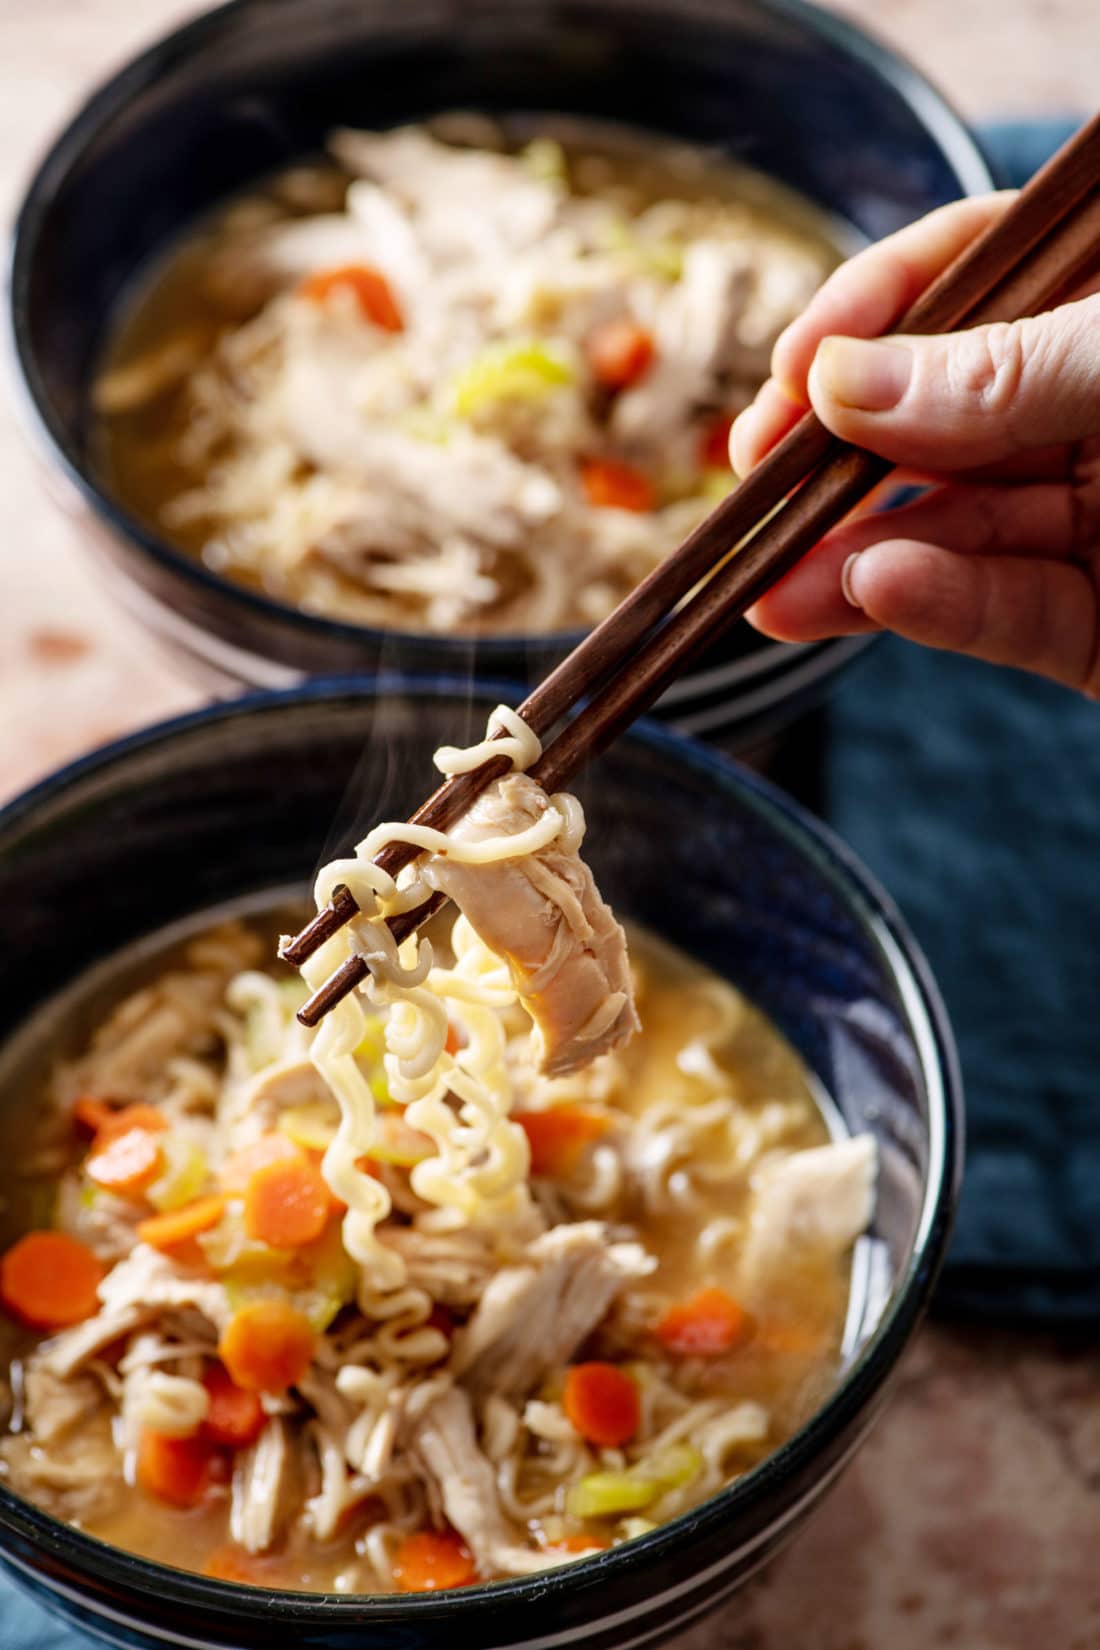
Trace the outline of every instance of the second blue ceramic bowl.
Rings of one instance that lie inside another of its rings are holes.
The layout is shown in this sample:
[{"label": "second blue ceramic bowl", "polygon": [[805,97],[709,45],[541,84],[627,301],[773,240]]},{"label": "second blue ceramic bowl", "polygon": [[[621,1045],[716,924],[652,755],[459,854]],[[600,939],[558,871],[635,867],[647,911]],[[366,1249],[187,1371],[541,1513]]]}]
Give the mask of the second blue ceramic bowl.
[{"label": "second blue ceramic bowl", "polygon": [[[326,1597],[239,1588],[143,1561],[55,1521],[0,1486],[0,1559],[42,1603],[120,1646],[263,1650],[290,1645],[329,1650],[566,1650],[630,1650],[668,1637],[727,1597],[804,1521],[863,1437],[926,1303],[942,1259],[961,1167],[960,1089],[950,1032],[923,960],[891,903],[841,844],[764,782],[697,746],[650,725],[621,740],[577,785],[589,818],[586,854],[618,911],[668,938],[735,983],[774,1019],[833,1098],[849,1129],[874,1132],[881,1163],[873,1228],[857,1249],[842,1372],[832,1396],[805,1426],[761,1465],[703,1506],[638,1540],[542,1576],[435,1595],[378,1598]],[[0,813],[0,906],[6,921],[0,956],[0,1045],[43,1003],[95,963],[157,929],[238,897],[306,883],[321,859],[347,847],[380,817],[404,817],[429,788],[433,746],[476,738],[500,691],[454,683],[326,684],[207,710],[111,746],[48,780]],[[24,1104],[18,1084],[6,1084],[0,1105]]]},{"label": "second blue ceramic bowl", "polygon": [[[933,88],[897,55],[843,19],[798,0],[287,0],[232,0],[157,42],[95,93],[58,138],[29,187],[17,224],[11,276],[11,316],[18,367],[52,473],[75,488],[84,528],[123,601],[158,639],[214,686],[285,686],[303,673],[394,670],[473,672],[537,681],[576,642],[576,635],[459,638],[384,632],[303,613],[215,576],[126,513],[99,479],[89,449],[88,388],[105,332],[136,273],[216,201],[319,147],[334,125],[386,127],[454,108],[564,113],[616,121],[713,147],[795,188],[859,238],[876,239],[945,201],[992,186],[985,160],[963,124]],[[695,733],[734,732],[744,748],[811,701],[865,639],[839,639],[797,648],[771,643],[740,624],[666,694],[659,713]]]}]

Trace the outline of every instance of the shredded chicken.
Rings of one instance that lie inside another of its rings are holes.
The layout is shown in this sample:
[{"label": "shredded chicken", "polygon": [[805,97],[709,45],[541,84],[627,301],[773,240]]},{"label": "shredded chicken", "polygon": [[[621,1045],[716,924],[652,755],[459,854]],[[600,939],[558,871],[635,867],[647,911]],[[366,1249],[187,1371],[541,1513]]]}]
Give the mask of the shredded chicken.
[{"label": "shredded chicken", "polygon": [[414,1443],[425,1466],[436,1483],[446,1518],[466,1541],[483,1575],[501,1574],[514,1575],[530,1574],[554,1562],[553,1555],[539,1554],[522,1545],[518,1533],[511,1528],[501,1509],[493,1466],[478,1446],[470,1396],[452,1387],[430,1407],[417,1428]]},{"label": "shredded chicken", "polygon": [[296,1462],[286,1423],[282,1418],[272,1418],[256,1443],[238,1455],[233,1473],[230,1528],[233,1539],[252,1554],[264,1551],[274,1543],[295,1501],[296,1489]]},{"label": "shredded chicken", "polygon": [[739,1265],[744,1284],[755,1292],[781,1276],[800,1250],[811,1249],[825,1255],[841,1255],[868,1226],[873,1212],[876,1163],[875,1137],[864,1134],[839,1142],[794,1153],[762,1167],[754,1178],[755,1194],[748,1231]]},{"label": "shredded chicken", "polygon": [[106,1516],[118,1504],[124,1492],[120,1458],[112,1436],[110,1416],[104,1408],[95,1409],[79,1427],[69,1426],[44,1447],[32,1432],[23,1433],[0,1441],[0,1455],[7,1485],[58,1519],[81,1522]]},{"label": "shredded chicken", "polygon": [[[336,132],[329,145],[342,171],[313,173],[306,215],[287,218],[288,194],[279,179],[225,211],[200,242],[187,276],[206,345],[190,365],[192,318],[187,312],[135,357],[122,353],[97,382],[97,405],[119,428],[117,482],[133,475],[147,501],[149,468],[171,443],[181,463],[156,517],[222,572],[231,571],[297,605],[351,622],[448,635],[544,633],[598,621],[700,521],[729,473],[707,443],[718,419],[745,406],[764,379],[772,341],[804,305],[831,261],[824,238],[716,177],[710,194],[683,155],[657,145],[647,187],[631,181],[640,154],[615,159],[581,127],[507,153],[502,129],[483,122],[454,139],[452,122],[380,132]],[[652,362],[620,393],[593,364],[591,340],[608,322],[634,329],[653,343]],[[637,509],[591,492],[587,466],[605,459],[638,471],[649,502]],[[390,314],[316,277],[366,266],[387,287]],[[135,414],[159,399],[157,422],[146,437]]]},{"label": "shredded chicken", "polygon": [[98,1288],[105,1313],[119,1314],[130,1308],[159,1311],[165,1308],[196,1307],[218,1331],[228,1324],[231,1313],[224,1284],[177,1265],[164,1254],[140,1242],[126,1259],[113,1268]]},{"label": "shredded chicken", "polygon": [[32,1433],[37,1444],[52,1445],[72,1428],[93,1415],[104,1401],[103,1386],[92,1376],[61,1377],[38,1357],[27,1361],[25,1370],[23,1403],[23,1425]]},{"label": "shredded chicken", "polygon": [[[427,881],[453,898],[490,950],[507,959],[517,991],[535,1023],[542,1070],[551,1076],[571,1071],[626,1042],[638,1028],[623,930],[601,897],[588,867],[575,852],[564,852],[553,843],[539,853],[482,865],[465,865],[436,855],[426,868]],[[537,822],[551,803],[537,783],[524,774],[512,774],[489,787],[451,831],[456,842],[469,842],[521,832]]]},{"label": "shredded chicken", "polygon": [[480,1399],[494,1393],[504,1397],[523,1397],[533,1392],[552,1369],[564,1367],[603,1318],[627,1282],[649,1272],[654,1264],[638,1243],[609,1243],[606,1229],[601,1222],[583,1222],[552,1229],[527,1247],[528,1264],[500,1269],[486,1288],[468,1326],[456,1344],[451,1366],[464,1385]]},{"label": "shredded chicken", "polygon": [[129,1253],[135,1243],[135,1229],[144,1212],[141,1203],[115,1196],[101,1188],[96,1188],[91,1197],[79,1174],[72,1172],[61,1177],[55,1211],[56,1226],[85,1244],[101,1259],[109,1263],[120,1260]]}]

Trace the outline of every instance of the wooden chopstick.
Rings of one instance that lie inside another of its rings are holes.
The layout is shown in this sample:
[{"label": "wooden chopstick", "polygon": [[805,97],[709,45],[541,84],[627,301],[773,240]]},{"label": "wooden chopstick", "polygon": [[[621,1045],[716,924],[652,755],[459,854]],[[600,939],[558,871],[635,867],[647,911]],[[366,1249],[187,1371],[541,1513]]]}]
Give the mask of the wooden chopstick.
[{"label": "wooden chopstick", "polygon": [[[626,725],[651,706],[688,661],[709,644],[800,559],[817,540],[891,471],[889,463],[835,440],[810,412],[755,471],[527,698],[518,713],[541,735],[593,688],[596,695],[547,748],[531,773],[546,789],[559,789],[581,762],[608,745]],[[921,296],[892,330],[929,333],[1034,313],[1070,291],[1095,264],[1100,236],[1100,114],[1054,156],[1002,215]],[[411,819],[445,830],[493,780],[511,769],[503,756],[440,786]],[[342,890],[281,952],[288,961],[299,964],[359,909],[347,889]],[[315,993],[298,1017],[312,1025],[367,973],[362,960],[352,957]],[[439,897],[391,922],[395,937],[402,939],[444,902]],[[375,860],[392,875],[418,855],[415,847],[394,843]],[[710,578],[669,618],[669,613],[709,572]],[[733,550],[750,533],[749,541],[734,557]]]}]

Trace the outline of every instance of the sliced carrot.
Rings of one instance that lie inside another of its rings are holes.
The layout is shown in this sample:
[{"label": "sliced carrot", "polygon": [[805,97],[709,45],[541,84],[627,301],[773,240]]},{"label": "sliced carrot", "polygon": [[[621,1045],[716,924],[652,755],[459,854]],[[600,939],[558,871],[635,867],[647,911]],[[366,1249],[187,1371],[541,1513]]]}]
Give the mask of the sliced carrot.
[{"label": "sliced carrot", "polygon": [[203,1382],[210,1400],[202,1430],[206,1437],[215,1443],[237,1449],[245,1447],[256,1441],[265,1426],[267,1417],[257,1394],[236,1384],[222,1363],[213,1363],[205,1372]]},{"label": "sliced carrot", "polygon": [[364,317],[382,329],[397,333],[404,330],[403,316],[388,280],[379,270],[369,264],[344,266],[306,276],[298,286],[298,295],[315,302],[325,302],[335,290],[345,289],[353,294]]},{"label": "sliced carrot", "polygon": [[253,1175],[259,1170],[274,1162],[298,1160],[302,1155],[299,1149],[284,1133],[272,1133],[261,1136],[253,1143],[230,1155],[223,1164],[219,1179],[222,1190],[228,1195],[239,1196],[244,1194]]},{"label": "sliced carrot", "polygon": [[208,1578],[247,1585],[270,1587],[277,1584],[278,1560],[263,1554],[251,1554],[244,1548],[231,1541],[226,1541],[212,1551],[204,1564],[202,1573]]},{"label": "sliced carrot", "polygon": [[136,1129],[144,1130],[152,1134],[163,1132],[168,1128],[168,1120],[157,1107],[142,1102],[136,1102],[114,1110],[108,1109],[108,1114],[97,1130],[96,1147],[115,1137]]},{"label": "sliced carrot", "polygon": [[214,1481],[211,1469],[216,1447],[199,1435],[183,1438],[170,1437],[146,1427],[142,1430],[138,1444],[136,1474],[138,1483],[146,1492],[171,1505],[183,1508],[195,1507],[205,1499]]},{"label": "sliced carrot", "polygon": [[162,1167],[162,1153],[154,1133],[142,1124],[119,1132],[112,1131],[97,1136],[95,1145],[84,1163],[86,1172],[97,1184],[122,1196],[140,1197],[159,1175]]},{"label": "sliced carrot", "polygon": [[463,1045],[457,1027],[452,1024],[448,1024],[444,1047],[446,1052],[454,1056]]},{"label": "sliced carrot", "polygon": [[634,466],[610,459],[592,459],[581,462],[581,480],[588,502],[595,507],[621,509],[642,513],[653,510],[655,502],[655,491],[648,477]]},{"label": "sliced carrot", "polygon": [[636,1380],[614,1365],[602,1362],[591,1362],[572,1366],[567,1370],[562,1400],[564,1412],[578,1433],[588,1441],[600,1447],[615,1448],[629,1441],[637,1432],[641,1416],[640,1394]]},{"label": "sliced carrot", "polygon": [[316,1346],[314,1332],[304,1314],[283,1301],[266,1299],[248,1303],[236,1312],[222,1336],[218,1352],[234,1384],[254,1392],[280,1393],[297,1383],[308,1369]]},{"label": "sliced carrot", "polygon": [[730,412],[716,415],[704,428],[699,441],[699,462],[705,469],[730,469],[729,437],[734,417]]},{"label": "sliced carrot", "polygon": [[748,1313],[722,1289],[713,1286],[702,1289],[688,1299],[669,1308],[655,1327],[656,1336],[668,1351],[685,1356],[712,1356],[726,1353],[746,1341],[752,1334],[753,1322]]},{"label": "sliced carrot", "polygon": [[421,1531],[405,1539],[397,1550],[393,1562],[393,1575],[399,1591],[407,1593],[429,1592],[469,1585],[477,1579],[477,1571],[472,1555],[455,1532]]},{"label": "sliced carrot", "polygon": [[585,1147],[602,1137],[610,1126],[610,1121],[605,1115],[578,1104],[566,1103],[538,1112],[520,1112],[513,1114],[513,1120],[521,1126],[527,1136],[530,1148],[532,1173],[541,1176],[560,1177],[568,1175],[576,1166]]},{"label": "sliced carrot", "polygon": [[99,1310],[98,1286],[107,1269],[95,1254],[78,1240],[62,1232],[43,1230],[27,1233],[0,1258],[0,1300],[7,1312],[29,1327],[45,1330],[59,1329],[83,1321]]},{"label": "sliced carrot", "polygon": [[565,1537],[547,1546],[547,1552],[575,1555],[607,1550],[610,1548],[611,1542],[591,1535],[579,1534]]},{"label": "sliced carrot", "polygon": [[180,1209],[159,1214],[140,1221],[135,1228],[138,1239],[163,1252],[174,1254],[188,1246],[193,1239],[212,1229],[220,1222],[225,1210],[225,1198],[216,1194],[200,1198]]},{"label": "sliced carrot", "polygon": [[611,390],[623,389],[636,382],[645,374],[653,359],[655,351],[652,335],[643,327],[629,317],[617,317],[593,329],[585,341],[585,355],[593,376],[600,385]]},{"label": "sliced carrot", "polygon": [[91,1095],[82,1095],[74,1102],[70,1115],[74,1126],[93,1136],[109,1124],[117,1114],[116,1110],[103,1101]]},{"label": "sliced carrot", "polygon": [[251,1176],[245,1191],[244,1210],[245,1229],[251,1238],[275,1248],[296,1248],[313,1241],[320,1236],[332,1211],[329,1189],[318,1168],[304,1157],[269,1163]]}]

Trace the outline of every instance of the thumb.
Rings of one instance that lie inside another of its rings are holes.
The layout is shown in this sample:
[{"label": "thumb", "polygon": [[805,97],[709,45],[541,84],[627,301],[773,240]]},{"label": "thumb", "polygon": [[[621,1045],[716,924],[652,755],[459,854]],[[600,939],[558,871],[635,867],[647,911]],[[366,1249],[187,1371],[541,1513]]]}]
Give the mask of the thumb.
[{"label": "thumb", "polygon": [[1028,448],[1100,435],[1100,294],[1035,317],[1011,323],[998,323],[942,336],[896,336],[873,341],[841,336],[826,337],[818,347],[809,376],[809,393],[816,414],[836,435],[914,469],[955,470],[996,462]]}]

